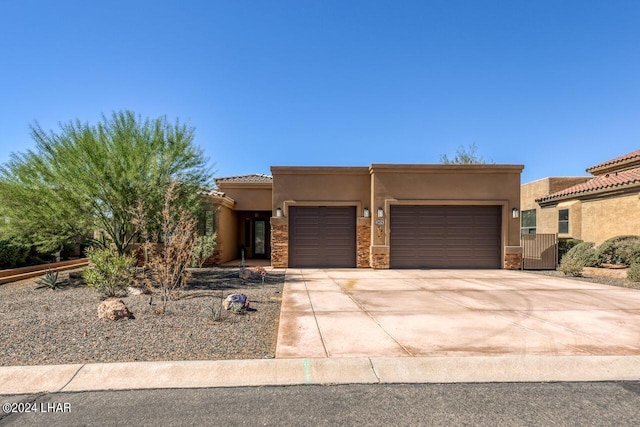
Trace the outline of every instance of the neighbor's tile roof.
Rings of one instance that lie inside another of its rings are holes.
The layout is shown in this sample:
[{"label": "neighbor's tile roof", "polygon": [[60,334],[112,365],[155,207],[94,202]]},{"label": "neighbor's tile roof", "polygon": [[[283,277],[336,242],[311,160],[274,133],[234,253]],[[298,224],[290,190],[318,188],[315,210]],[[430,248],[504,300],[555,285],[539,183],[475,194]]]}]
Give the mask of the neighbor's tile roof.
[{"label": "neighbor's tile roof", "polygon": [[633,159],[640,158],[640,150],[636,150],[627,154],[599,164],[585,170],[590,173],[599,169],[609,167],[616,164],[628,161]]},{"label": "neighbor's tile roof", "polygon": [[224,177],[217,178],[214,180],[218,183],[270,183],[273,181],[273,177],[269,175],[261,174],[250,174],[248,175],[243,175]]},{"label": "neighbor's tile roof", "polygon": [[535,200],[538,202],[544,202],[572,197],[610,189],[614,189],[636,185],[640,186],[640,167],[636,168],[597,176],[585,182],[543,197]]}]

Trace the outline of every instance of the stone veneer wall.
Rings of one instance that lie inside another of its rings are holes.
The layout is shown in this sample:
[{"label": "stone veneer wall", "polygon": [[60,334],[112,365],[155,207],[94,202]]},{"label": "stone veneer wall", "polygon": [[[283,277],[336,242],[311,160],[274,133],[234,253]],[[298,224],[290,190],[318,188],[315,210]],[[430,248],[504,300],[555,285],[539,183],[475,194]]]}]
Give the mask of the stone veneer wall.
[{"label": "stone veneer wall", "polygon": [[505,246],[504,265],[504,269],[514,270],[518,270],[522,269],[523,265],[523,248],[520,246]]},{"label": "stone veneer wall", "polygon": [[389,269],[389,254],[387,253],[380,253],[378,254],[371,254],[371,267],[374,269]]},{"label": "stone veneer wall", "polygon": [[389,253],[390,248],[385,245],[371,245],[371,268],[376,269],[389,269],[390,258]]},{"label": "stone veneer wall", "polygon": [[289,245],[288,228],[288,218],[282,217],[271,217],[271,265],[275,268],[288,268],[288,249]]},{"label": "stone veneer wall", "polygon": [[371,233],[371,218],[357,218],[357,268],[370,268],[370,255]]}]

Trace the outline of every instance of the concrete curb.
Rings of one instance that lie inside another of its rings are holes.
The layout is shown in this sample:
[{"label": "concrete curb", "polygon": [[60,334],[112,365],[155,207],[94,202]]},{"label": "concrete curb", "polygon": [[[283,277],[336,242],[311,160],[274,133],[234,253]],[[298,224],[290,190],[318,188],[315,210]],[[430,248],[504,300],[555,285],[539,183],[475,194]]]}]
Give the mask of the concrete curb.
[{"label": "concrete curb", "polygon": [[42,392],[66,392],[143,389],[231,387],[279,385],[328,384],[433,383],[593,381],[640,381],[640,356],[506,356],[484,357],[327,358],[301,359],[190,361],[176,362],[145,362],[9,367],[0,367],[0,394],[28,394]]}]

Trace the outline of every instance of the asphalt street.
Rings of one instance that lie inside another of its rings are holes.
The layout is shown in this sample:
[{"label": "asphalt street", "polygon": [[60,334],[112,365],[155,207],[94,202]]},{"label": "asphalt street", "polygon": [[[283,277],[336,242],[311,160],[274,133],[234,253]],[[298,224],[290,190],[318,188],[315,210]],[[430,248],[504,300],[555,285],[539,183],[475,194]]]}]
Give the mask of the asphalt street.
[{"label": "asphalt street", "polygon": [[602,382],[598,383],[533,383],[366,385],[263,387],[112,391],[0,396],[4,410],[8,404],[21,413],[0,413],[0,425],[19,426],[144,425],[249,425],[307,426],[312,425],[435,425],[512,426],[527,425],[640,426],[640,382]]}]

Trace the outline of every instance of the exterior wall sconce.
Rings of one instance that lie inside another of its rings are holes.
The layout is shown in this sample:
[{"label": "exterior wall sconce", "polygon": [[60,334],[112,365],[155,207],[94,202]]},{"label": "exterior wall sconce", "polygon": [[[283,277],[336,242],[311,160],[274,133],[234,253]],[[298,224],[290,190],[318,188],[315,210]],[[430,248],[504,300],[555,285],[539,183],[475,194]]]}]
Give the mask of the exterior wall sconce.
[{"label": "exterior wall sconce", "polygon": [[519,212],[518,208],[513,208],[512,211],[512,217],[514,218],[518,218],[519,216]]},{"label": "exterior wall sconce", "polygon": [[363,210],[363,217],[365,218],[369,218],[370,213],[369,212],[369,208],[367,207],[366,206]]},{"label": "exterior wall sconce", "polygon": [[384,211],[382,207],[379,207],[377,210],[377,214],[378,218],[383,218],[384,216]]},{"label": "exterior wall sconce", "polygon": [[282,217],[282,210],[279,206],[276,210],[276,217]]}]

